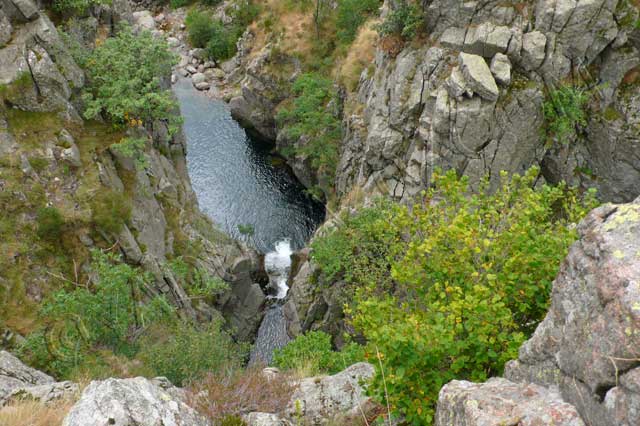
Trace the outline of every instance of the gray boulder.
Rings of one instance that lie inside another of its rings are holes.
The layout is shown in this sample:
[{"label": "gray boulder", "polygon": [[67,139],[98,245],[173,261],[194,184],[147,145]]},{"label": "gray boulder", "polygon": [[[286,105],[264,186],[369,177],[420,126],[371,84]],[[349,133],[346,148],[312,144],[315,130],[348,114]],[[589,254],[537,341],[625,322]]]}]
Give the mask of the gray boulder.
[{"label": "gray boulder", "polygon": [[254,412],[243,416],[243,419],[248,426],[289,426],[293,424],[288,421],[280,418],[278,415],[270,413]]},{"label": "gray boulder", "polygon": [[483,98],[490,101],[496,101],[499,95],[499,90],[494,79],[489,67],[486,62],[481,56],[469,54],[460,53],[459,57],[460,61],[461,70],[469,88]]},{"label": "gray boulder", "polygon": [[17,358],[8,352],[4,351],[0,351],[0,407],[13,400],[20,400],[24,399],[35,400],[45,403],[51,403],[56,400],[64,398],[70,398],[76,395],[78,391],[78,386],[71,382],[57,382],[51,377],[42,372],[29,367],[24,364]]},{"label": "gray boulder", "polygon": [[208,426],[209,422],[184,403],[147,379],[139,377],[128,379],[115,379],[111,378],[103,381],[92,381],[84,391],[80,399],[72,408],[63,422],[63,426],[128,426],[132,425],[143,426]]},{"label": "gray boulder", "polygon": [[534,32],[527,33],[523,35],[522,58],[522,66],[527,70],[537,70],[542,64],[545,58],[545,49],[547,41],[547,37],[542,33],[538,31],[532,31]]},{"label": "gray boulder", "polygon": [[640,198],[633,203],[621,205],[606,204],[592,211],[578,227],[580,238],[571,248],[553,285],[551,308],[531,339],[520,348],[518,361],[509,362],[505,369],[505,376],[511,380],[558,386],[565,400],[575,405],[587,424],[601,426],[630,426],[640,424],[640,371],[637,351],[640,346],[640,233]]},{"label": "gray boulder", "polygon": [[497,53],[492,59],[490,67],[491,71],[494,76],[496,81],[501,84],[508,86],[511,82],[511,63],[509,59],[505,54]]},{"label": "gray boulder", "polygon": [[143,30],[155,30],[155,21],[150,11],[146,10],[134,12],[132,13],[136,28],[137,27]]},{"label": "gray boulder", "polygon": [[0,351],[0,406],[4,404],[9,396],[15,391],[22,388],[30,386],[51,384],[56,381],[50,376],[42,372],[29,367],[22,363],[19,359],[8,352],[4,351]]},{"label": "gray boulder", "polygon": [[4,46],[11,38],[12,30],[12,26],[9,20],[1,9],[0,11],[0,47]]},{"label": "gray boulder", "polygon": [[503,426],[507,425],[536,426],[585,426],[574,406],[562,401],[558,393],[534,384],[517,384],[502,378],[493,378],[483,384],[455,380],[447,384],[440,390],[436,415],[435,426]]},{"label": "gray boulder", "polygon": [[366,363],[358,363],[333,376],[308,378],[301,381],[293,396],[286,410],[286,416],[292,421],[301,416],[306,425],[312,426],[325,424],[336,415],[342,414],[358,416],[361,408],[369,405],[370,399],[365,396],[362,384],[374,376],[374,367]]}]

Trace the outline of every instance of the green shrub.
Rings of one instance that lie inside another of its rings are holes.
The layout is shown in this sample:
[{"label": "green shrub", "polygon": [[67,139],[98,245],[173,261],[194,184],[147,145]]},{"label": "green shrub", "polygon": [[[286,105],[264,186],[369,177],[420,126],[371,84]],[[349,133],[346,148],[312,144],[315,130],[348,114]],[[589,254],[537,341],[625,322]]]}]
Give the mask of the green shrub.
[{"label": "green shrub", "polygon": [[337,38],[344,43],[349,43],[353,41],[359,28],[366,20],[370,15],[377,11],[380,5],[379,0],[341,0],[338,4],[336,15],[336,26],[338,30]]},{"label": "green shrub", "polygon": [[81,14],[85,13],[91,6],[96,5],[107,5],[111,4],[111,0],[53,0],[53,9],[58,12],[64,13]]},{"label": "green shrub", "polygon": [[320,331],[313,331],[297,337],[286,345],[285,347],[274,352],[273,362],[276,367],[286,370],[293,370],[304,371],[306,374],[315,375],[323,373],[334,374],[355,363],[364,360],[364,348],[356,343],[349,343],[339,352],[332,350],[331,338],[328,334]]},{"label": "green shrub", "polygon": [[214,23],[212,19],[208,14],[195,9],[189,12],[185,20],[189,39],[190,42],[193,47],[204,48],[212,37],[214,29]]},{"label": "green shrub", "polygon": [[92,204],[92,219],[96,227],[101,230],[110,234],[116,234],[121,230],[123,225],[131,218],[131,202],[125,194],[108,189],[103,189],[95,194]]},{"label": "green shrub", "polygon": [[235,343],[229,334],[222,330],[222,321],[214,321],[200,328],[186,322],[180,322],[170,330],[170,335],[164,339],[159,339],[152,333],[144,339],[139,358],[157,374],[167,377],[172,383],[181,386],[201,377],[206,373],[212,373],[239,368],[247,351],[245,346]]},{"label": "green shrub", "polygon": [[108,38],[93,51],[87,59],[85,69],[88,79],[83,96],[86,103],[85,118],[92,119],[104,114],[115,124],[121,126],[136,126],[156,120],[167,120],[174,126],[179,118],[176,114],[177,105],[169,90],[161,87],[161,79],[168,77],[177,59],[168,49],[166,42],[161,39],[153,37],[147,30],[134,35],[130,27],[125,26],[120,28],[116,37]]},{"label": "green shrub", "polygon": [[98,348],[107,348],[118,354],[133,356],[137,349],[136,335],[152,323],[173,317],[174,312],[163,298],[157,297],[145,304],[140,303],[147,280],[146,276],[123,262],[114,254],[105,254],[97,250],[92,253],[93,259],[91,266],[93,272],[95,285],[91,288],[78,285],[69,289],[62,289],[50,295],[44,303],[39,314],[46,323],[44,330],[28,336],[22,351],[34,366],[45,369],[55,375],[65,377],[75,368],[82,364],[90,353]]},{"label": "green shrub", "polygon": [[170,4],[171,8],[175,9],[190,5],[191,4],[193,3],[193,0],[170,0]]},{"label": "green shrub", "polygon": [[591,96],[590,92],[583,88],[568,86],[563,86],[549,92],[547,98],[543,104],[543,111],[545,119],[547,123],[547,131],[555,140],[565,143],[570,139],[576,135],[577,127],[585,127],[587,123],[586,107]]},{"label": "green shrub", "polygon": [[238,34],[224,27],[221,21],[213,21],[211,29],[211,35],[206,45],[207,53],[210,58],[218,61],[230,58],[236,54]]},{"label": "green shrub", "polygon": [[[551,283],[576,234],[573,224],[582,218],[596,203],[591,192],[582,199],[577,190],[565,186],[533,188],[539,170],[533,169],[523,176],[503,174],[497,188],[489,188],[488,180],[483,181],[475,195],[470,194],[468,179],[457,177],[454,171],[433,174],[433,186],[413,202],[411,207],[382,201],[345,220],[341,227],[313,241],[312,257],[327,277],[343,277],[353,285],[353,297],[346,312],[357,332],[362,333],[368,342],[368,353],[380,355],[391,405],[413,425],[431,425],[440,387],[452,379],[484,380],[501,372],[505,362],[517,356],[518,347],[540,322],[547,310]],[[382,403],[385,392],[381,376],[377,375],[370,389]],[[339,262],[327,256],[332,248]]]},{"label": "green shrub", "polygon": [[128,137],[123,139],[119,142],[111,145],[111,148],[125,157],[133,159],[136,169],[142,170],[148,166],[148,162],[144,154],[144,150],[146,145],[146,138],[134,138]]},{"label": "green shrub", "polygon": [[399,5],[396,8],[389,12],[385,19],[378,27],[378,31],[381,36],[398,36],[405,40],[410,40],[415,37],[423,25],[424,21],[424,17],[418,5],[414,4],[411,0],[401,0]]},{"label": "green shrub", "polygon": [[229,284],[218,277],[213,277],[205,270],[197,266],[189,265],[182,257],[178,257],[167,263],[167,265],[181,283],[190,296],[198,298],[209,298],[213,300],[221,294],[229,290]]},{"label": "green shrub", "polygon": [[339,154],[338,145],[342,136],[341,123],[336,114],[329,105],[332,101],[336,103],[337,99],[332,80],[313,73],[306,73],[298,77],[293,85],[294,99],[291,107],[281,109],[276,116],[278,120],[284,128],[285,133],[290,137],[295,139],[306,138],[305,142],[295,144],[295,154],[305,156],[310,159],[312,167],[316,168],[332,182],[334,178]]},{"label": "green shrub", "polygon": [[40,239],[50,242],[54,242],[59,241],[62,235],[64,226],[64,220],[59,210],[54,207],[46,207],[38,210],[36,218],[37,226],[37,234]]}]

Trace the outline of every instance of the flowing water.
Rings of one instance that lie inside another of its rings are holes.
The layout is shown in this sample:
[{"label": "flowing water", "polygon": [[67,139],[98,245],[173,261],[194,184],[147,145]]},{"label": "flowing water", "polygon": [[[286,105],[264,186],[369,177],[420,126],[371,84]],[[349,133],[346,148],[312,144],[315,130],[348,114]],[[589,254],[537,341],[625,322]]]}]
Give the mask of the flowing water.
[{"label": "flowing water", "polygon": [[304,246],[317,226],[324,219],[324,206],[307,195],[305,189],[285,167],[276,165],[283,162],[271,155],[269,147],[250,139],[242,128],[233,120],[225,103],[207,97],[193,88],[190,80],[181,79],[172,87],[177,96],[184,121],[183,127],[187,141],[187,157],[188,171],[202,210],[232,236],[247,242],[265,255],[265,268],[270,278],[270,286],[275,290],[259,329],[251,357],[251,363],[259,362],[270,363],[274,349],[282,347],[289,341],[282,305],[288,290],[287,283],[291,265],[291,254]]}]

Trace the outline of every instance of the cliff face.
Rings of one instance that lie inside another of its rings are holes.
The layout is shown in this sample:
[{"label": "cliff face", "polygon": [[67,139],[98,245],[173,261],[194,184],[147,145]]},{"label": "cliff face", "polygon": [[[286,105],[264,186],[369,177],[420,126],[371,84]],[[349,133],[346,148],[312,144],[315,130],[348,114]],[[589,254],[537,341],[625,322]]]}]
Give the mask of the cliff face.
[{"label": "cliff face", "polygon": [[[426,10],[428,39],[405,48],[394,58],[378,49],[373,75],[361,77],[357,99],[364,107],[362,112],[344,117],[347,128],[336,185],[339,193],[345,194],[355,187],[400,198],[414,194],[426,185],[434,167],[452,168],[476,181],[486,173],[496,178],[500,171],[521,172],[534,165],[541,165],[543,177],[552,184],[564,180],[587,187],[596,187],[604,200],[629,201],[637,195],[640,170],[638,138],[639,91],[635,76],[640,59],[637,40],[638,32],[632,24],[638,17],[637,7],[626,1],[599,1],[545,0],[507,4],[499,1],[469,2],[436,0],[428,3]],[[596,86],[586,128],[575,137],[550,144],[542,133],[544,123],[542,107],[546,91],[582,80]]]},{"label": "cliff face", "polygon": [[[434,167],[453,168],[476,181],[487,172],[496,178],[500,171],[521,172],[534,165],[541,166],[543,178],[552,184],[563,180],[586,187],[596,187],[604,201],[628,202],[638,195],[640,164],[637,133],[640,107],[638,77],[640,32],[635,25],[639,15],[637,3],[626,0],[543,0],[520,2],[487,1],[477,2],[434,0],[423,2],[426,33],[397,52],[390,52],[379,43],[373,64],[363,71],[356,93],[346,96],[343,117],[344,136],[335,185],[339,199],[358,187],[369,195],[380,194],[402,199],[415,194],[427,184]],[[299,71],[295,61],[279,48],[277,38],[257,52],[251,52],[252,36],[249,32],[241,42],[242,52],[229,66],[228,81],[239,85],[231,103],[235,116],[265,139],[276,140],[281,148],[305,142],[285,140],[274,121],[274,110],[287,95],[291,82]],[[545,134],[543,106],[549,92],[562,86],[573,85],[592,87],[587,123],[577,134],[552,142]],[[303,157],[290,157],[288,161],[305,184],[318,184],[315,172]],[[382,8],[382,19],[396,4],[388,0]],[[284,77],[273,69],[289,69]]]},{"label": "cliff face", "polygon": [[[246,338],[259,324],[261,306],[250,306],[247,313],[242,302],[253,285],[251,274],[257,267],[257,258],[245,248],[218,231],[199,209],[186,169],[186,143],[180,131],[171,137],[166,123],[159,121],[134,132],[148,140],[144,149],[145,167],[136,167],[133,161],[112,148],[125,134],[108,124],[81,120],[82,107],[78,94],[84,83],[83,71],[76,64],[50,19],[29,0],[5,0],[0,11],[3,38],[0,50],[0,77],[2,104],[0,111],[0,205],[7,214],[2,223],[2,252],[9,255],[1,259],[0,280],[2,300],[9,308],[3,318],[8,328],[21,332],[28,332],[36,309],[27,309],[42,299],[45,293],[65,281],[82,282],[90,277],[87,269],[91,248],[117,249],[127,262],[151,274],[155,286],[148,289],[150,294],[164,294],[188,315],[208,318],[224,305],[233,313],[231,322]],[[197,267],[232,284],[232,291],[220,298],[214,307],[201,302],[194,306],[184,289],[187,285],[166,263],[177,256],[189,256]],[[93,45],[97,33],[108,34],[119,19],[134,22],[127,2],[114,2],[109,9],[100,8],[84,21],[78,36]],[[58,210],[63,222],[60,240],[44,242],[37,235],[39,211],[45,208]],[[119,219],[122,226],[106,226]],[[117,217],[125,209],[131,213]]]}]

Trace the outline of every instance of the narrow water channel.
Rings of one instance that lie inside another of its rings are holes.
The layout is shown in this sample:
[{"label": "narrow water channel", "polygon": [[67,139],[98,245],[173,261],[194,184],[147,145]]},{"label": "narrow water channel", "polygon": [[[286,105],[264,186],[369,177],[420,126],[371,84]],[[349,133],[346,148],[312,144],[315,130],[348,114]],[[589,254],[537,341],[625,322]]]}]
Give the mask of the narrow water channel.
[{"label": "narrow water channel", "polygon": [[188,171],[202,210],[234,238],[246,241],[262,253],[274,251],[278,242],[289,241],[292,250],[303,248],[317,226],[324,219],[324,206],[307,195],[303,187],[283,164],[281,159],[270,154],[270,147],[250,139],[242,128],[233,120],[225,103],[208,97],[194,89],[189,80],[181,79],[173,86],[184,120],[184,129],[187,140],[187,155]]}]

